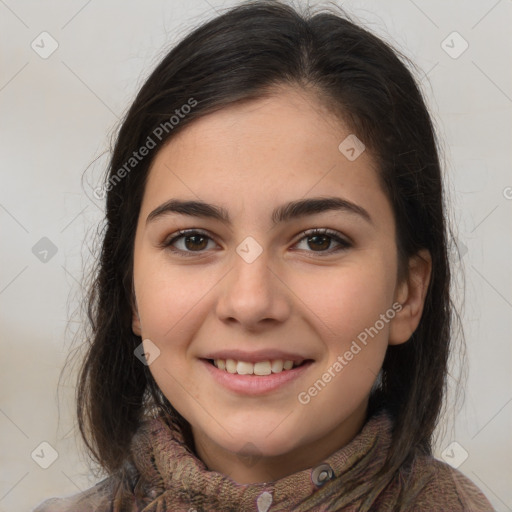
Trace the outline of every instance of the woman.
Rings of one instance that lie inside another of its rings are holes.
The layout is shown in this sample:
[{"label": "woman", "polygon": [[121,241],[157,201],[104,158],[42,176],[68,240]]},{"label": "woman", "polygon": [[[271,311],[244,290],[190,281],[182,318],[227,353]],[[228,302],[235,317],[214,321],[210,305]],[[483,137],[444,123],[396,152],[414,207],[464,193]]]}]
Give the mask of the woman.
[{"label": "woman", "polygon": [[106,196],[106,225],[101,256],[90,295],[91,342],[78,385],[78,418],[84,441],[108,477],[91,489],[70,498],[49,500],[35,510],[254,511],[493,510],[483,493],[459,471],[432,457],[432,437],[444,399],[452,320],[444,197],[435,135],[426,105],[412,76],[396,52],[384,42],[337,12],[302,15],[280,2],[246,2],[193,31],[167,55],[144,84],[121,125],[105,184],[95,193]]}]

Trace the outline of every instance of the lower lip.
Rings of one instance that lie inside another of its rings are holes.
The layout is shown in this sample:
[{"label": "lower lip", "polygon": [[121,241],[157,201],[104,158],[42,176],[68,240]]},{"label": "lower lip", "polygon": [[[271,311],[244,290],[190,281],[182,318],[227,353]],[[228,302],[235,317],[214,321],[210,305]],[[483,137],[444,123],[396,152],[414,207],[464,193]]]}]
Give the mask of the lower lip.
[{"label": "lower lip", "polygon": [[206,367],[215,380],[226,388],[234,392],[249,395],[260,395],[271,392],[293,381],[303,375],[308,369],[312,365],[312,361],[308,361],[301,365],[290,370],[284,370],[279,373],[274,373],[265,376],[232,374],[224,370],[220,370],[215,366],[206,360],[202,359],[201,361]]}]

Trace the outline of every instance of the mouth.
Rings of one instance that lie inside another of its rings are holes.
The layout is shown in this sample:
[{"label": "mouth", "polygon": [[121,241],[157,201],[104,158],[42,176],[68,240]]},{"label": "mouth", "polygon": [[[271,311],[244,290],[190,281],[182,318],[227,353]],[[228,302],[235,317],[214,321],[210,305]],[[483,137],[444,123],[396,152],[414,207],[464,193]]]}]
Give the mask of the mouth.
[{"label": "mouth", "polygon": [[266,376],[274,374],[278,374],[292,370],[312,361],[311,359],[290,360],[282,359],[272,359],[260,361],[253,363],[253,362],[231,359],[222,359],[205,359],[205,361],[214,366],[219,370],[231,374],[262,376]]},{"label": "mouth", "polygon": [[226,390],[237,395],[252,396],[256,397],[280,391],[285,392],[293,382],[301,378],[315,362],[311,359],[303,359],[294,361],[290,359],[286,360],[280,359],[261,360],[253,363],[248,361],[229,359],[204,359],[199,359],[215,383],[219,385]]}]

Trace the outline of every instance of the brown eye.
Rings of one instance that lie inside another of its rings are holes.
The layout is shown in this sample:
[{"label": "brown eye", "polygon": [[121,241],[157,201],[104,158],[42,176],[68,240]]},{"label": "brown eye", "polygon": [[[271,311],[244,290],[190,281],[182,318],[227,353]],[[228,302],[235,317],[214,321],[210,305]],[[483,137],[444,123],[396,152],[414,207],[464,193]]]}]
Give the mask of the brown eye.
[{"label": "brown eye", "polygon": [[313,235],[315,236],[308,237],[308,244],[310,248],[314,249],[315,247],[321,249],[319,250],[323,250],[328,249],[331,244],[332,239],[330,237],[323,235]]},{"label": "brown eye", "polygon": [[[350,248],[352,244],[340,236],[338,232],[327,229],[315,229],[303,232],[303,236],[296,245],[298,245],[305,242],[306,247],[298,249],[313,253],[318,253],[319,255],[336,253]],[[166,248],[178,255],[183,256],[192,256],[206,253],[207,250],[215,247],[208,246],[210,242],[216,245],[215,241],[207,234],[197,230],[191,229],[180,231],[176,236],[172,236],[166,241],[161,244],[161,247]],[[332,249],[333,244],[336,246]]]},{"label": "brown eye", "polygon": [[193,255],[192,253],[203,253],[208,247],[209,242],[213,242],[215,244],[214,240],[206,234],[196,230],[185,230],[179,232],[178,236],[173,236],[169,239],[161,244],[161,247],[166,248],[177,254],[186,256]]},{"label": "brown eye", "polygon": [[201,235],[192,235],[190,236],[186,236],[183,238],[185,247],[190,250],[200,250],[205,248],[207,244],[208,243],[204,244],[207,239],[208,238]]},{"label": "brown eye", "polygon": [[[352,244],[346,240],[342,238],[338,232],[324,228],[320,229],[316,229],[303,232],[303,238],[299,241],[298,245],[305,241],[306,248],[299,249],[309,252],[330,254],[344,250],[346,250],[352,246]],[[338,248],[331,249],[332,243],[337,244]]]}]

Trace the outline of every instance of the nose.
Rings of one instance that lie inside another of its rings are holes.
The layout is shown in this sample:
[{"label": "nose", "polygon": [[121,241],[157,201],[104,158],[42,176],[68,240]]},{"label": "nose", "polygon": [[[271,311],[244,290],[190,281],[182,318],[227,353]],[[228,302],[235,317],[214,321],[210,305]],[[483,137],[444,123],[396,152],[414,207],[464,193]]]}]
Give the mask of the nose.
[{"label": "nose", "polygon": [[235,254],[232,268],[223,281],[216,309],[218,317],[224,322],[237,323],[246,330],[256,331],[271,325],[282,323],[289,317],[291,309],[291,293],[283,277],[279,275],[278,265],[269,260],[265,250],[254,261],[250,262]]}]

